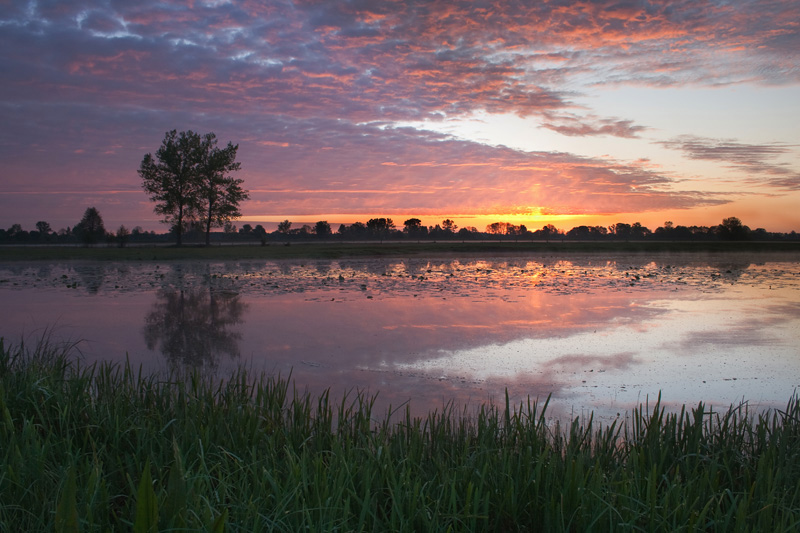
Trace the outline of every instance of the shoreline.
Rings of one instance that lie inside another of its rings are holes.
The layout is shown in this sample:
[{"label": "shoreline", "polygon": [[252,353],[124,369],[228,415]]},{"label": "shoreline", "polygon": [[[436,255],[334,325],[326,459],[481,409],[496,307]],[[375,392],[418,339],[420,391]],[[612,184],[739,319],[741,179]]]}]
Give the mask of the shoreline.
[{"label": "shoreline", "polygon": [[209,259],[216,260],[265,259],[323,259],[418,256],[427,255],[561,253],[567,254],[638,253],[749,253],[760,254],[783,253],[800,255],[800,242],[746,241],[725,241],[703,242],[681,241],[640,241],[618,242],[562,241],[557,242],[535,241],[401,241],[329,242],[307,242],[273,243],[263,246],[255,243],[205,246],[197,245],[134,245],[123,248],[112,246],[64,246],[6,245],[0,246],[0,261],[94,260],[101,261],[144,261]]}]

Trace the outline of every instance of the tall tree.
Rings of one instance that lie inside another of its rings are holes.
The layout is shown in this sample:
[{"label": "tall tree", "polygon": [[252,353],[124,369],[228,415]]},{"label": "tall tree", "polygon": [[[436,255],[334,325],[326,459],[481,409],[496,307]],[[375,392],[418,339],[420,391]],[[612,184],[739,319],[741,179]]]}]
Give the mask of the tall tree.
[{"label": "tall tree", "polygon": [[120,225],[116,233],[116,237],[120,248],[124,248],[131,234],[131,233],[126,226]]},{"label": "tall tree", "polygon": [[51,226],[48,222],[44,221],[38,221],[36,224],[37,230],[39,231],[41,238],[47,238],[52,232]]},{"label": "tall tree", "polygon": [[744,225],[739,218],[735,217],[724,218],[722,222],[715,230],[719,238],[726,240],[744,240],[748,239],[751,229]]},{"label": "tall tree", "polygon": [[105,237],[106,232],[102,218],[98,210],[94,207],[90,207],[85,210],[83,217],[79,223],[74,227],[73,231],[85,244],[94,244]]},{"label": "tall tree", "polygon": [[319,221],[315,223],[314,232],[318,237],[325,238],[332,234],[332,230],[330,224],[326,221]]},{"label": "tall tree", "polygon": [[144,156],[138,172],[142,179],[142,188],[149,194],[152,201],[157,202],[154,211],[164,217],[161,221],[171,224],[176,233],[178,247],[182,244],[182,236],[189,221],[196,217],[201,206],[199,188],[200,167],[203,165],[202,154],[203,137],[191,130],[178,134],[176,129],[166,133],[161,145],[154,156],[149,153]]},{"label": "tall tree", "polygon": [[285,235],[289,233],[290,229],[291,229],[292,223],[287,219],[282,222],[278,223],[278,224],[277,228],[278,232],[285,234]]},{"label": "tall tree", "polygon": [[21,224],[15,223],[7,230],[7,234],[9,237],[13,237],[23,232]]},{"label": "tall tree", "polygon": [[410,235],[416,235],[421,227],[421,220],[417,218],[411,218],[404,221],[404,232]]},{"label": "tall tree", "polygon": [[385,218],[374,218],[367,221],[366,226],[372,237],[376,237],[382,239],[388,237],[391,231],[395,229],[395,224],[391,218]]},{"label": "tall tree", "polygon": [[442,225],[441,226],[444,231],[449,233],[453,233],[457,230],[457,226],[453,220],[449,219],[446,219],[442,221]]},{"label": "tall tree", "polygon": [[203,136],[198,155],[200,160],[198,180],[200,215],[205,229],[206,237],[206,245],[210,245],[210,231],[212,227],[222,227],[228,222],[241,216],[238,203],[249,198],[249,193],[241,187],[243,180],[233,178],[230,173],[240,170],[240,163],[235,161],[238,146],[229,142],[225,148],[216,148],[217,140],[214,133],[209,133]]}]

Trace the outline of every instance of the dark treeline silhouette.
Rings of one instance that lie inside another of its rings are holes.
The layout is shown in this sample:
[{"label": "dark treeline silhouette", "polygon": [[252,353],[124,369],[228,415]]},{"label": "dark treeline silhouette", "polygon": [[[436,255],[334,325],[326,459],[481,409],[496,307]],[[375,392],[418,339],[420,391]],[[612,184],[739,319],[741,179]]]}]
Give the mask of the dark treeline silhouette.
[{"label": "dark treeline silhouette", "polygon": [[[608,226],[578,226],[566,231],[549,224],[534,230],[507,222],[490,223],[482,232],[474,227],[459,227],[449,218],[433,226],[424,226],[418,218],[407,219],[399,228],[391,218],[372,218],[367,221],[339,225],[335,232],[327,221],[319,221],[312,225],[306,224],[296,227],[289,219],[279,223],[275,231],[269,232],[261,225],[244,224],[239,228],[230,222],[225,224],[223,231],[210,233],[212,243],[280,243],[311,241],[400,241],[404,240],[425,241],[450,240],[547,241],[603,241],[614,242],[645,241],[799,241],[800,237],[795,231],[788,233],[770,232],[762,228],[751,229],[735,217],[728,217],[716,226],[691,226],[675,225],[669,220],[653,231],[637,222],[631,224],[619,222]],[[142,230],[139,226],[129,229],[121,225],[116,232],[107,232],[103,227],[102,219],[94,208],[89,208],[81,221],[73,227],[54,231],[46,221],[37,222],[34,230],[25,231],[20,224],[14,224],[6,230],[0,229],[0,243],[7,244],[19,243],[48,244],[69,243],[90,245],[103,243],[114,246],[124,246],[129,243],[175,243],[177,237],[175,231],[159,234]],[[183,242],[201,244],[209,238],[206,227],[200,224],[192,224],[182,235]]]},{"label": "dark treeline silhouette", "polygon": [[89,207],[85,211],[81,220],[73,226],[54,230],[48,222],[41,220],[35,223],[35,230],[27,231],[19,224],[14,224],[6,230],[0,229],[0,244],[82,244],[88,246],[104,244],[123,247],[130,242],[166,242],[170,241],[170,235],[157,235],[154,231],[146,232],[138,225],[131,230],[121,224],[116,231],[107,231],[101,213],[94,207]]},{"label": "dark treeline silhouette", "polygon": [[735,217],[728,217],[717,226],[676,226],[669,220],[653,231],[637,222],[630,224],[620,222],[609,226],[578,226],[566,231],[549,224],[535,230],[530,230],[524,225],[517,225],[505,222],[497,222],[487,225],[483,232],[472,226],[460,228],[449,218],[433,226],[424,226],[417,217],[404,221],[402,228],[397,226],[391,218],[374,218],[367,221],[340,225],[334,233],[327,221],[319,221],[314,226],[306,224],[296,228],[289,219],[279,223],[276,231],[269,233],[260,225],[253,227],[246,223],[237,231],[235,227],[228,229],[230,240],[243,241],[259,240],[263,243],[274,241],[291,242],[296,241],[333,240],[353,241],[414,240],[512,240],[565,241],[777,241],[800,240],[800,236],[794,230],[790,233],[770,232],[762,228],[752,230]]}]

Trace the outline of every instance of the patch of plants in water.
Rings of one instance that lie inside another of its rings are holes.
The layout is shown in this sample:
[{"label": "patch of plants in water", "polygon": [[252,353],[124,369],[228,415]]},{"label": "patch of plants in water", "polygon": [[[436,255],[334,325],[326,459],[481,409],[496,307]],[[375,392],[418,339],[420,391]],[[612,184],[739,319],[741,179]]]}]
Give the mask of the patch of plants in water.
[{"label": "patch of plants in water", "polygon": [[71,355],[70,347],[45,342],[33,348],[4,345],[0,339],[0,531],[301,531],[797,531],[800,521],[800,399],[795,395],[784,410],[750,414],[745,404],[715,413],[702,404],[671,414],[659,404],[634,410],[626,422],[598,428],[590,418],[563,425],[546,423],[546,404],[486,406],[473,415],[450,408],[414,419],[407,410],[380,417],[373,412],[374,398],[355,392],[336,403],[326,394],[313,398],[296,390],[289,379],[241,372],[219,382],[191,372],[188,376],[143,375],[128,365],[80,365]]}]

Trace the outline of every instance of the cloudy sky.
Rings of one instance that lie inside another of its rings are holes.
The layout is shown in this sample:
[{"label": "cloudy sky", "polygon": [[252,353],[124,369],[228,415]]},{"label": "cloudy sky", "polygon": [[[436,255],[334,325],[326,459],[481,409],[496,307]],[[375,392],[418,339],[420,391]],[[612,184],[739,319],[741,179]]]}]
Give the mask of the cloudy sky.
[{"label": "cloudy sky", "polygon": [[678,224],[715,225],[728,216],[738,216],[745,224],[774,231],[800,230],[800,11],[796,0],[510,1],[304,1],[0,0],[0,228],[17,222],[30,231],[37,220],[46,220],[56,229],[77,223],[86,207],[97,206],[110,229],[122,224],[162,230],[136,172],[144,154],[156,151],[167,130],[213,131],[222,142],[239,144],[240,176],[251,193],[242,221],[269,225],[277,221],[348,223],[377,216],[391,216],[398,225],[413,215],[432,225],[446,217],[482,229],[492,221],[524,223],[534,230],[549,222],[565,230],[580,224],[642,223],[654,229],[668,219]]}]

